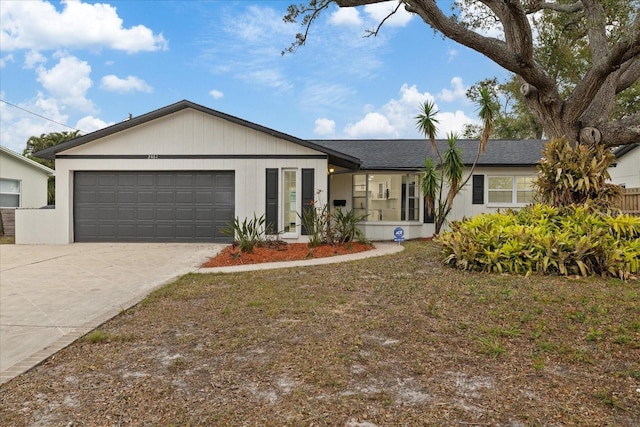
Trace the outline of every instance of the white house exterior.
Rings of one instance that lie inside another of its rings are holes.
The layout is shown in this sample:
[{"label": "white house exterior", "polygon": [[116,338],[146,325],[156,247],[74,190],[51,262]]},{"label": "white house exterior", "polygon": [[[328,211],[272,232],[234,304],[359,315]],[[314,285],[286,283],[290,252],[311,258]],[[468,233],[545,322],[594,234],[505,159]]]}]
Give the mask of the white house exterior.
[{"label": "white house exterior", "polygon": [[38,155],[56,159],[56,210],[40,213],[42,223],[54,224],[50,243],[67,243],[85,241],[203,241],[228,242],[230,238],[221,231],[236,217],[241,219],[265,215],[283,233],[282,238],[295,241],[304,239],[296,212],[300,212],[304,200],[312,201],[316,190],[326,195],[329,161],[351,167],[357,167],[357,160],[329,150],[319,150],[311,143],[218,112],[187,101],[180,102],[42,151]]},{"label": "white house exterior", "polygon": [[[48,233],[19,228],[16,243],[68,243],[86,241],[204,241],[229,242],[231,238],[221,231],[233,220],[265,216],[286,241],[306,241],[298,214],[313,201],[368,216],[361,227],[370,240],[393,240],[396,227],[402,227],[406,239],[433,236],[434,226],[425,215],[419,180],[425,157],[433,153],[425,140],[331,140],[305,141],[187,101],[177,103],[58,145],[37,153],[40,157],[56,159],[56,209],[29,212],[22,223],[37,221]],[[530,200],[532,179],[542,148],[542,141],[491,141],[467,185],[455,202],[450,218],[455,219],[501,209],[525,206]],[[471,165],[477,149],[477,141],[458,141],[466,164]]]},{"label": "white house exterior", "polygon": [[[317,140],[312,142],[358,158],[362,163],[358,170],[337,169],[330,175],[330,197],[333,207],[338,199],[347,211],[353,209],[355,213],[367,215],[367,219],[360,227],[370,240],[392,240],[396,227],[402,227],[406,239],[430,237],[434,234],[434,222],[425,216],[424,202],[420,187],[420,177],[425,157],[432,157],[437,165],[436,156],[428,141],[422,140]],[[510,208],[520,208],[531,202],[533,194],[532,181],[536,173],[536,164],[540,159],[543,142],[538,140],[509,141],[505,140],[490,141],[485,153],[480,155],[475,171],[470,169],[477,154],[478,140],[460,140],[457,144],[463,155],[463,161],[466,166],[463,179],[470,178],[454,201],[453,207],[448,218],[452,220]],[[440,151],[444,152],[446,141],[437,141]]]},{"label": "white house exterior", "polygon": [[28,208],[39,208],[47,205],[47,182],[49,177],[54,175],[55,171],[49,168],[10,150],[4,147],[0,146],[0,208],[5,209]]},{"label": "white house exterior", "polygon": [[613,183],[629,188],[640,188],[640,143],[621,147],[614,151],[617,158],[617,163],[608,169]]}]

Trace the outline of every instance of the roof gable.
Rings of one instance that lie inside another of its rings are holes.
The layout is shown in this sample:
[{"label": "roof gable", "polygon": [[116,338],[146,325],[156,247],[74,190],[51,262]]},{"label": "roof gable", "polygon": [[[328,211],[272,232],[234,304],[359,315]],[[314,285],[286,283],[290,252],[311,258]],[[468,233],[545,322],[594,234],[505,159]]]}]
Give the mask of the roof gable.
[{"label": "roof gable", "polygon": [[21,162],[25,165],[32,168],[36,169],[50,176],[56,175],[53,169],[49,168],[22,155],[0,145],[0,153],[10,158],[17,160]]},{"label": "roof gable", "polygon": [[350,168],[359,168],[359,163],[358,159],[332,149],[309,142],[292,136],[209,108],[186,100],[178,102],[151,112],[141,115],[76,138],[34,153],[39,157],[50,159],[54,159],[57,154],[74,148],[152,121],[169,115],[185,109],[193,109],[248,128],[324,153],[328,155],[331,163]]}]

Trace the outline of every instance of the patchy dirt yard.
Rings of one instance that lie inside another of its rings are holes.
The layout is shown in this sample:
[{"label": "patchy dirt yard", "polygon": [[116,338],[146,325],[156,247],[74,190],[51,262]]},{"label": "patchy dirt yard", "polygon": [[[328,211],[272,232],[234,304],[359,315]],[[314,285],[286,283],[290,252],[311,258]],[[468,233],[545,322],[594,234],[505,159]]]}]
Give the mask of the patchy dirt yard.
[{"label": "patchy dirt yard", "polygon": [[493,425],[512,426],[549,425],[640,426],[640,283],[594,278],[521,277],[462,272],[443,267],[433,242],[408,242],[406,251],[390,256],[332,265],[231,274],[188,275],[151,295],[148,299],[105,324],[96,331],[0,388],[0,421],[8,426],[107,426],[144,425],[301,426]]}]

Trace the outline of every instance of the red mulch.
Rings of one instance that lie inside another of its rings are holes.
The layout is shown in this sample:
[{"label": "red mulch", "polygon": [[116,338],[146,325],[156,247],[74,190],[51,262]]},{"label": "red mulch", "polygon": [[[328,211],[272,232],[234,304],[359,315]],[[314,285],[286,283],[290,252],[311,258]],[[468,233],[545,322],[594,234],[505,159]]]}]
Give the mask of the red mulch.
[{"label": "red mulch", "polygon": [[350,242],[343,245],[322,245],[311,249],[306,243],[298,243],[284,244],[271,247],[255,247],[252,253],[243,253],[235,246],[231,245],[225,248],[217,255],[201,266],[204,267],[220,267],[272,262],[301,260],[313,258],[321,258],[354,253],[375,249],[373,245],[354,242]]}]

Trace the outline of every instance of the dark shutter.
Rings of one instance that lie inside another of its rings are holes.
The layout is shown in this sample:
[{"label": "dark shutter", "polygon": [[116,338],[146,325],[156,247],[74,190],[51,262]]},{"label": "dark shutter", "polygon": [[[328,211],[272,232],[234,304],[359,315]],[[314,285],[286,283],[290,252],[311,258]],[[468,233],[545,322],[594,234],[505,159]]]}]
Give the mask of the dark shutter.
[{"label": "dark shutter", "polygon": [[[315,173],[314,169],[302,169],[302,208],[303,212],[309,209],[314,209],[314,190],[315,182],[314,173]],[[302,234],[305,235],[310,234],[304,225],[302,227]]]},{"label": "dark shutter", "polygon": [[484,204],[484,175],[473,175],[472,186],[472,204]]},{"label": "dark shutter", "polygon": [[276,234],[278,231],[278,176],[279,170],[276,168],[273,169],[269,168],[266,171],[266,198],[265,219],[265,223],[267,234]]}]

